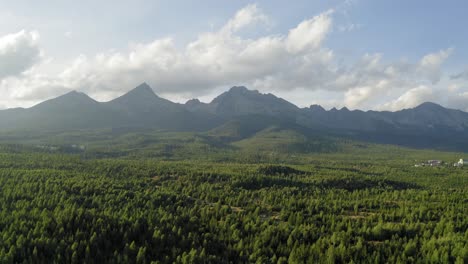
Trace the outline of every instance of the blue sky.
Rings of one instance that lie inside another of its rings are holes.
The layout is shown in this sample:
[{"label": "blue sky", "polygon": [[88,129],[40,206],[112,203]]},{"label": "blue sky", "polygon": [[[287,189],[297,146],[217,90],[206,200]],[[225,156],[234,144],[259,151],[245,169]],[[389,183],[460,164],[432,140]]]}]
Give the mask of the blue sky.
[{"label": "blue sky", "polygon": [[[163,97],[182,102],[195,96],[205,101],[234,85],[244,85],[262,92],[271,92],[304,107],[313,104],[321,104],[328,108],[346,106],[350,108],[395,110],[414,106],[424,101],[434,101],[449,107],[468,110],[468,36],[466,32],[468,3],[464,1],[374,1],[370,0],[326,1],[296,1],[292,4],[285,1],[143,1],[67,1],[60,0],[42,1],[0,1],[0,92],[0,108],[22,106],[26,107],[74,89],[83,91],[100,101],[110,100],[146,80]],[[296,36],[290,35],[297,28]]]}]

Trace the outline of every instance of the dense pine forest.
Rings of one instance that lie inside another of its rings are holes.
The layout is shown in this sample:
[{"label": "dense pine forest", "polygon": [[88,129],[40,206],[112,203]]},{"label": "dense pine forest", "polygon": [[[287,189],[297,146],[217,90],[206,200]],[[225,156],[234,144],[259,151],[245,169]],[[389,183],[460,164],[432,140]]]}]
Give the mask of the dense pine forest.
[{"label": "dense pine forest", "polygon": [[397,1],[348,0],[318,1],[218,0],[48,1],[0,0],[0,264],[359,264],[468,264],[468,1]]},{"label": "dense pine forest", "polygon": [[[206,146],[196,148],[191,144],[184,142],[185,150],[172,143],[134,153],[130,145],[125,153],[116,153],[110,148],[97,147],[88,151],[80,151],[73,147],[2,145],[0,153],[0,263],[468,263],[468,169],[450,166],[460,154],[415,150],[386,146],[350,144],[338,144],[320,153],[278,151],[222,150]],[[414,163],[431,158],[443,158],[447,163],[440,167],[414,167]]]}]

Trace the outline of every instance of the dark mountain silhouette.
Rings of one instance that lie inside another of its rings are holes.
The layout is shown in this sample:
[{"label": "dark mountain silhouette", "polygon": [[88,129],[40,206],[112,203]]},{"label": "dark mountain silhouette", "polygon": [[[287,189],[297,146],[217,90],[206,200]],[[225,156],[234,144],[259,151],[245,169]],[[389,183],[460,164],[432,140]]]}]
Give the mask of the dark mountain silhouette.
[{"label": "dark mountain silhouette", "polygon": [[109,102],[103,103],[102,106],[114,112],[114,126],[121,127],[130,127],[134,126],[139,127],[155,127],[165,129],[189,129],[194,128],[188,125],[195,121],[196,121],[194,116],[184,108],[184,106],[159,97],[154,92],[145,82],[127,93]]},{"label": "dark mountain silhouette", "polygon": [[214,99],[209,103],[203,103],[196,99],[190,100],[185,104],[175,103],[157,96],[149,85],[143,83],[127,93],[109,102],[97,102],[85,94],[74,91],[26,109],[19,108],[0,111],[0,130],[5,131],[24,130],[22,131],[58,130],[62,131],[84,129],[117,128],[154,128],[169,131],[186,131],[190,132],[205,131],[210,135],[215,135],[227,139],[240,139],[249,137],[269,127],[298,131],[302,134],[308,134],[354,138],[361,140],[429,148],[444,148],[468,151],[468,113],[458,110],[445,108],[437,104],[428,102],[413,108],[394,112],[350,110],[346,108],[326,110],[316,104],[306,108],[300,108],[285,100],[270,94],[264,94],[242,87],[234,87]]},{"label": "dark mountain silhouette", "polygon": [[[0,129],[5,128],[9,130],[21,129],[22,130],[39,130],[74,129],[81,129],[92,128],[107,123],[107,118],[113,114],[100,103],[94,100],[85,94],[76,91],[72,91],[59,97],[45,101],[28,109],[20,109],[0,111]],[[5,115],[1,114],[5,111]]]},{"label": "dark mountain silhouette", "polygon": [[293,104],[283,99],[277,97],[271,94],[262,94],[257,91],[248,90],[246,87],[238,87],[234,86],[229,91],[222,94],[215,98],[209,105],[211,111],[219,115],[226,117],[249,115],[254,114],[258,115],[271,116],[278,118],[295,118],[300,109]]},{"label": "dark mountain silhouette", "polygon": [[139,115],[147,113],[155,113],[160,114],[173,112],[180,112],[185,109],[178,104],[177,104],[165,99],[158,97],[151,88],[150,86],[145,83],[143,83],[127,93],[109,102],[105,103],[108,107],[118,111],[122,111],[129,115]]}]

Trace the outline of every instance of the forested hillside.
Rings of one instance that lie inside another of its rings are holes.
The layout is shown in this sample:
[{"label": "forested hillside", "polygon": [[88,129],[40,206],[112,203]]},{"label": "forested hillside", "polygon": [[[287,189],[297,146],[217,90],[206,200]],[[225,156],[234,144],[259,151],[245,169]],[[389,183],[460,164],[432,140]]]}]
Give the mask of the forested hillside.
[{"label": "forested hillside", "polygon": [[[96,159],[77,154],[58,154],[32,151],[27,148],[7,146],[1,148],[0,161],[0,263],[265,263],[468,263],[468,172],[466,168],[442,167],[414,168],[406,158],[424,158],[438,154],[434,152],[407,151],[389,148],[387,152],[356,151],[353,157],[334,153],[311,156],[295,165],[282,164],[197,161],[164,161],[155,158],[123,159]],[[443,157],[452,157],[452,153],[440,153]]]}]

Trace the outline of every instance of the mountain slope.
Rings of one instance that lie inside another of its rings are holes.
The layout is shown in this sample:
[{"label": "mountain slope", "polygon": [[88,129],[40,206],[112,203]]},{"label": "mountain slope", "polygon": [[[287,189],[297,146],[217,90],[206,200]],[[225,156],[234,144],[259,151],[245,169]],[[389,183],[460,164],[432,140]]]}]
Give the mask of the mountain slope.
[{"label": "mountain slope", "polygon": [[115,110],[124,112],[129,115],[136,115],[148,113],[158,113],[158,114],[174,112],[183,112],[184,108],[180,105],[172,102],[168,100],[158,97],[151,88],[145,82],[127,93],[109,102],[105,103],[106,106]]},{"label": "mountain slope", "polygon": [[286,129],[294,129],[299,131],[304,130],[309,130],[306,128],[298,125],[292,120],[288,120],[262,115],[250,114],[252,115],[246,115],[234,117],[230,119],[226,122],[219,126],[207,132],[207,134],[218,138],[227,141],[231,141],[244,139],[249,137],[267,128],[272,127],[278,127]]},{"label": "mountain slope", "polygon": [[134,126],[139,127],[159,128],[167,130],[188,131],[199,131],[208,129],[218,124],[217,120],[214,116],[209,114],[203,115],[191,112],[186,109],[184,105],[178,104],[157,96],[149,85],[143,83],[127,93],[109,102],[104,103],[105,107],[110,109],[118,113],[120,117],[120,125],[130,127]]},{"label": "mountain slope", "polygon": [[22,129],[27,130],[42,129],[51,130],[60,129],[64,130],[69,129],[78,129],[91,128],[109,123],[109,117],[114,114],[107,109],[105,109],[102,105],[85,94],[73,91],[64,95],[43,102],[28,109],[23,109],[5,110],[9,118],[5,119],[0,114],[0,128],[13,129]]},{"label": "mountain slope", "polygon": [[433,103],[424,103],[419,106],[394,112],[382,111],[383,112],[371,111],[364,112],[359,110],[351,111],[344,109],[339,110],[335,109],[327,111],[315,106],[305,109],[306,114],[306,118],[298,120],[304,125],[310,127],[318,127],[324,130],[328,129],[327,133],[337,136],[343,136],[365,141],[369,141],[378,143],[393,144],[421,148],[434,148],[447,149],[461,151],[468,151],[468,113],[459,110],[449,109]]},{"label": "mountain slope", "polygon": [[336,141],[330,139],[323,135],[315,135],[306,129],[295,126],[291,127],[271,126],[259,131],[251,136],[233,143],[233,145],[245,150],[256,151],[267,151],[272,153],[276,152],[293,154],[294,153],[309,153],[313,152],[317,153],[336,152],[340,148]]},{"label": "mountain slope", "polygon": [[426,102],[412,109],[407,109],[391,113],[392,112],[383,113],[383,116],[389,116],[393,122],[402,125],[419,126],[417,127],[423,128],[434,129],[438,127],[442,127],[449,128],[460,131],[465,130],[468,126],[468,114],[459,110],[448,109],[434,103]]},{"label": "mountain slope", "polygon": [[313,106],[303,109],[303,113],[307,119],[302,120],[304,124],[309,126],[316,125],[329,128],[350,130],[357,131],[372,131],[376,132],[381,131],[397,130],[406,131],[434,131],[438,129],[463,132],[468,130],[468,113],[458,110],[448,109],[434,103],[426,102],[414,108],[392,112],[384,111],[380,112],[376,111],[369,111],[365,112],[360,110],[351,111],[346,108],[338,110],[334,108],[328,111],[325,110],[319,106]]},{"label": "mountain slope", "polygon": [[[387,143],[428,148],[441,148],[468,151],[468,113],[459,110],[449,109],[433,103],[424,103],[417,107],[394,112],[349,110],[347,108],[326,110],[316,105],[302,109],[287,101],[270,94],[264,94],[241,87],[234,87],[214,99],[209,103],[203,103],[195,99],[183,104],[175,103],[157,96],[147,84],[143,83],[127,93],[109,102],[97,102],[85,94],[74,91],[50,100],[45,101],[33,107],[26,109],[19,108],[0,111],[0,131],[76,130],[85,129],[117,128],[129,130],[136,129],[158,129],[170,131],[204,132],[208,136],[231,142],[257,136],[260,131],[274,127],[306,136],[329,135],[382,143]],[[283,136],[291,133],[279,133]]]},{"label": "mountain slope", "polygon": [[294,119],[299,111],[299,108],[293,104],[283,99],[277,97],[271,94],[262,94],[257,91],[249,90],[245,87],[241,86],[234,86],[228,91],[220,95],[214,99],[209,104],[205,104],[198,101],[191,100],[186,105],[191,111],[208,112],[221,116],[225,118],[230,118],[238,116],[253,115],[260,115],[278,118],[287,118]]}]

